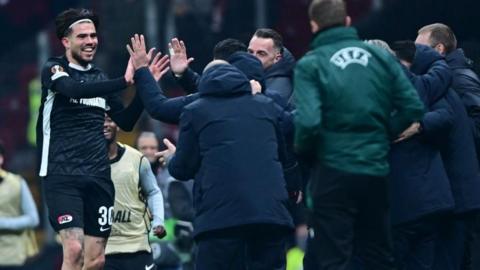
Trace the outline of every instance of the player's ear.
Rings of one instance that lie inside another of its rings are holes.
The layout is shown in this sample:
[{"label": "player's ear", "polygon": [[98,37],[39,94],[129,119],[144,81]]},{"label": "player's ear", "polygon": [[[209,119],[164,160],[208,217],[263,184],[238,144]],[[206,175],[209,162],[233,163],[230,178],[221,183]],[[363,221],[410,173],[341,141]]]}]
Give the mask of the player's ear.
[{"label": "player's ear", "polygon": [[70,49],[70,43],[68,37],[63,37],[61,40],[63,46],[68,49],[69,47]]}]

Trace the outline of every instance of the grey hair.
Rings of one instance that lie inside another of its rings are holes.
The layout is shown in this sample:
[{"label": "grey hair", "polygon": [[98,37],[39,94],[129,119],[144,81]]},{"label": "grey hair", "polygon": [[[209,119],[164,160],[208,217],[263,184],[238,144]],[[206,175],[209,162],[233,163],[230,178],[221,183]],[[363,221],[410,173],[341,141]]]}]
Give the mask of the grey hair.
[{"label": "grey hair", "polygon": [[394,51],[393,51],[390,47],[385,41],[378,39],[372,39],[370,40],[365,40],[364,42],[371,45],[384,49],[390,53],[390,54],[395,55]]}]

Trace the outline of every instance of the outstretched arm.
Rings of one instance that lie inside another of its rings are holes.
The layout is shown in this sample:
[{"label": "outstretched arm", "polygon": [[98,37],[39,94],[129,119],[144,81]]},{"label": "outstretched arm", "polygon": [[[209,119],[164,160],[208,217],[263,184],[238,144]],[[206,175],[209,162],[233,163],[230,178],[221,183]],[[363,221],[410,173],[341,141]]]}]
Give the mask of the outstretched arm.
[{"label": "outstretched arm", "polygon": [[146,158],[142,157],[140,165],[140,170],[139,174],[140,178],[140,184],[142,193],[147,200],[147,205],[149,210],[153,217],[152,226],[155,234],[160,238],[165,235],[159,232],[164,232],[164,206],[163,197],[154,175],[151,168],[150,164]]}]

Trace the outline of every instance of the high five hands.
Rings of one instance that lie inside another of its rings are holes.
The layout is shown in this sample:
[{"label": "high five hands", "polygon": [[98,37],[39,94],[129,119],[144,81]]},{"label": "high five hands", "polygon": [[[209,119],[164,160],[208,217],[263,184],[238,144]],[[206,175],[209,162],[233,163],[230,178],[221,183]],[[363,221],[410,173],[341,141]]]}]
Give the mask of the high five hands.
[{"label": "high five hands", "polygon": [[183,41],[176,39],[178,38],[173,38],[169,44],[168,43],[169,48],[171,68],[173,73],[177,76],[180,76],[185,72],[189,65],[194,59],[195,58],[188,58],[187,54],[186,47]]},{"label": "high five hands", "polygon": [[145,39],[143,35],[135,34],[131,39],[131,45],[129,44],[126,45],[127,50],[130,54],[130,58],[128,64],[125,74],[125,79],[128,84],[133,84],[133,79],[135,71],[143,67],[148,67],[152,75],[157,82],[168,72],[169,68],[169,59],[167,55],[162,56],[162,52],[158,52],[152,60],[152,58],[155,48],[151,48],[147,54],[146,50]]}]

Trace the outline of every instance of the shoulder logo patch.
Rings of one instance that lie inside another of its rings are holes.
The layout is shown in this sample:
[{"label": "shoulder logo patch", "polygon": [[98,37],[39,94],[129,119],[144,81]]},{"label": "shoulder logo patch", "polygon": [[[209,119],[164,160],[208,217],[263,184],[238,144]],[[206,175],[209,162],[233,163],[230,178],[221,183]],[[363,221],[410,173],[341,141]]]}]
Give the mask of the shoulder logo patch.
[{"label": "shoulder logo patch", "polygon": [[62,66],[58,65],[54,65],[51,69],[52,74],[54,74],[58,72],[63,72],[64,70]]},{"label": "shoulder logo patch", "polygon": [[348,47],[342,49],[338,51],[330,58],[330,62],[343,69],[345,69],[348,65],[353,64],[358,64],[362,65],[366,67],[368,65],[369,59],[372,55],[364,49],[357,47]]}]

